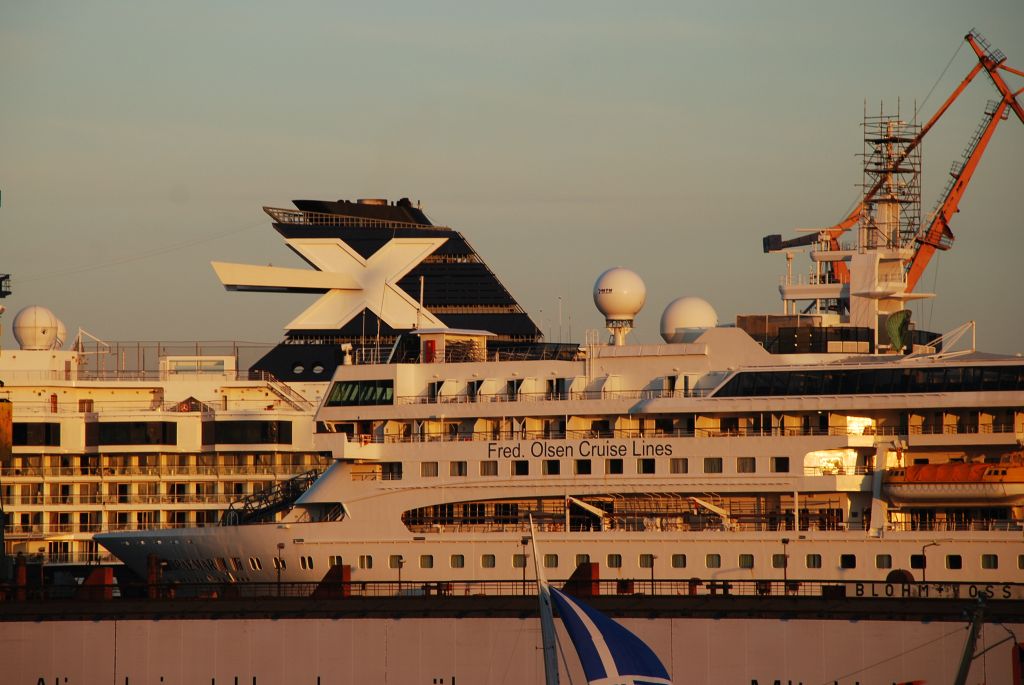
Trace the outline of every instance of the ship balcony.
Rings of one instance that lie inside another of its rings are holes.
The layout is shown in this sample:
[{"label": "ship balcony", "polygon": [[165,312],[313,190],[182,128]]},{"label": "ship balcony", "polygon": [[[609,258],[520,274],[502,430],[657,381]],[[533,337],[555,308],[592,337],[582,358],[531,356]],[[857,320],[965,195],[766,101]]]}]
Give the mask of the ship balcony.
[{"label": "ship balcony", "polygon": [[785,276],[780,280],[779,290],[783,300],[791,301],[796,300],[833,299],[848,298],[850,293],[850,284],[832,280],[831,276],[812,274],[789,277]]},{"label": "ship balcony", "polygon": [[706,429],[665,431],[621,429],[605,430],[544,430],[488,431],[445,433],[431,433],[416,435],[376,435],[364,434],[351,437],[344,433],[318,433],[315,438],[317,449],[332,451],[336,459],[374,460],[394,455],[388,446],[410,444],[521,441],[575,441],[600,439],[611,440],[718,439],[769,438],[783,440],[797,438],[835,438],[826,444],[816,443],[818,449],[850,447],[872,448],[876,442],[876,435],[868,429],[839,427],[820,428],[782,427],[762,430],[742,428],[722,430]]},{"label": "ship balcony", "polygon": [[34,466],[0,467],[0,480],[7,483],[37,483],[53,481],[98,482],[114,479],[127,479],[137,482],[176,480],[237,480],[240,476],[247,480],[264,480],[297,475],[308,469],[306,465],[261,464],[257,465],[211,465],[112,467],[42,467]]},{"label": "ship balcony", "polygon": [[108,494],[32,495],[12,495],[5,500],[9,508],[14,508],[20,513],[32,512],[36,510],[62,512],[69,507],[75,511],[85,511],[114,508],[122,505],[132,510],[149,505],[171,506],[178,505],[218,505],[223,507],[238,500],[240,496],[233,493],[219,493],[149,494],[133,493],[129,495]]},{"label": "ship balcony", "polygon": [[909,446],[915,447],[955,445],[960,446],[1016,446],[1024,441],[1024,432],[1017,431],[1014,424],[989,424],[987,425],[954,425],[932,426],[914,426],[909,428],[906,439]]}]

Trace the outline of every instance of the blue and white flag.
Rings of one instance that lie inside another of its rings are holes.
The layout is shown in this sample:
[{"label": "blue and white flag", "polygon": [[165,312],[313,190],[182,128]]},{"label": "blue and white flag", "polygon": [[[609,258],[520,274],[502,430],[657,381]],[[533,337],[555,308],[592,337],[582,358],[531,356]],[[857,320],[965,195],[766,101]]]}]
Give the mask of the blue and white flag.
[{"label": "blue and white flag", "polygon": [[665,668],[650,647],[634,634],[612,619],[554,588],[549,586],[550,594],[583,666],[584,673],[590,685],[671,685],[671,681]]}]

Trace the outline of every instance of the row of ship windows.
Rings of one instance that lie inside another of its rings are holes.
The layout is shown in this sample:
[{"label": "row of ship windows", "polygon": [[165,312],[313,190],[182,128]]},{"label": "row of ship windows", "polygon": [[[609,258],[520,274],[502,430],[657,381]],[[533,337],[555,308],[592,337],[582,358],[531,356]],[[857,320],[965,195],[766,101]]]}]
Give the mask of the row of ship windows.
[{"label": "row of ship windows", "polygon": [[[187,562],[183,565],[206,568],[210,570],[241,570],[241,561],[237,559],[213,559]],[[999,568],[999,554],[980,554],[980,569],[994,570]],[[964,568],[963,554],[947,554],[945,558],[945,569],[960,570]],[[854,569],[858,567],[858,559],[856,554],[840,554],[837,567],[844,569]],[[823,559],[820,553],[805,554],[804,563],[806,569],[823,569]],[[884,570],[893,568],[893,557],[889,554],[875,554],[873,567]],[[723,566],[722,554],[711,553],[704,556],[704,568],[717,569]],[[771,554],[770,567],[777,569],[792,567],[786,554]],[[738,554],[737,565],[740,569],[754,569],[756,560],[754,554]],[[652,554],[640,554],[637,559],[638,568],[654,569],[657,556]],[[671,568],[688,568],[687,554],[673,554],[670,558]],[[449,567],[455,569],[465,568],[466,563],[465,554],[452,554],[449,558]],[[497,568],[497,559],[495,554],[483,554],[480,558],[480,568]],[[913,554],[909,560],[911,569],[924,569],[927,565],[925,555]],[[606,560],[607,568],[623,568],[623,557],[619,554],[608,554]],[[435,555],[425,554],[419,556],[418,565],[423,569],[435,568]],[[543,561],[545,568],[559,568],[560,559],[558,554],[544,554]],[[407,563],[402,555],[389,555],[388,568],[401,569]],[[372,569],[374,561],[373,555],[358,555],[358,569]],[[304,555],[299,557],[300,568],[304,570],[314,570],[314,560],[312,556]],[[523,554],[514,554],[511,559],[513,568],[526,568],[527,556]],[[260,557],[249,557],[248,563],[251,570],[258,571],[264,569]],[[576,566],[592,562],[589,554],[578,554],[573,558]],[[273,569],[287,569],[287,559],[272,557]],[[339,555],[331,555],[328,560],[329,567],[342,565],[344,559]],[[1024,553],[1017,556],[1017,567],[1024,570]]]},{"label": "row of ship windows", "polygon": [[[85,424],[85,445],[89,447],[108,446],[156,445],[178,445],[177,423],[173,421],[159,421],[109,422],[89,422]],[[201,428],[202,444],[292,444],[292,421],[237,420],[203,421]],[[13,422],[12,427],[12,446],[61,446],[61,424],[53,422]]]},{"label": "row of ship windows", "polygon": [[[757,473],[757,457],[736,457],[735,472],[744,474]],[[658,473],[658,462],[653,458],[637,458],[635,462],[637,474],[651,475]],[[673,457],[668,460],[669,473],[677,475],[689,474],[689,457]],[[704,457],[702,466],[704,474],[719,474],[724,472],[723,457]],[[788,473],[790,469],[790,458],[785,456],[776,456],[769,459],[769,472],[774,473]],[[541,462],[542,475],[561,475],[563,459],[546,459]],[[608,475],[624,474],[624,459],[616,458],[604,459],[604,473]],[[512,476],[526,476],[530,474],[530,460],[518,459],[510,462],[510,472]],[[573,475],[591,475],[593,471],[592,459],[573,459]],[[497,476],[499,472],[499,463],[496,459],[479,462],[480,476]],[[449,465],[449,476],[460,477],[468,475],[468,461],[451,461]],[[421,477],[427,478],[439,476],[439,463],[434,461],[421,462]],[[401,469],[391,466],[386,472],[394,479],[401,478]]]}]

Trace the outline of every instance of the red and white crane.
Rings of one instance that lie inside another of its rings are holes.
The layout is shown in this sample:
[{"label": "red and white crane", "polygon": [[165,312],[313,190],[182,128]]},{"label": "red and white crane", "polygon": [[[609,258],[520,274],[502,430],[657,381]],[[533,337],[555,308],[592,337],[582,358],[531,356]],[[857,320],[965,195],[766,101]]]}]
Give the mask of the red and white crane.
[{"label": "red and white crane", "polygon": [[[1024,125],[1024,107],[1019,99],[1024,89],[1012,90],[1003,77],[1004,72],[1024,77],[1024,72],[1006,65],[1006,55],[992,47],[974,29],[964,38],[978,58],[978,62],[930,119],[902,149],[892,163],[897,167],[915,150],[941,117],[978,74],[984,71],[999,92],[1000,99],[989,103],[983,120],[963,153],[963,161],[954,164],[950,173],[951,177],[932,216],[922,224],[914,237],[912,254],[904,263],[907,293],[913,290],[936,251],[950,249],[954,238],[950,223],[997,126],[1013,112]],[[839,250],[839,238],[850,229],[873,218],[865,216],[865,210],[886,186],[887,178],[880,175],[866,190],[861,201],[839,224],[799,237],[783,241],[780,235],[765,236],[763,243],[764,252],[777,252],[824,242],[833,250]],[[830,282],[849,283],[849,268],[843,261],[828,262]]]}]

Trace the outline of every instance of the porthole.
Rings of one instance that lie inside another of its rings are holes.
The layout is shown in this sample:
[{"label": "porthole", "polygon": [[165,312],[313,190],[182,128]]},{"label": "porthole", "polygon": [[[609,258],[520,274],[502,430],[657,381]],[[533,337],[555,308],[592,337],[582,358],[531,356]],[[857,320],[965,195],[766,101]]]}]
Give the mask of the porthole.
[{"label": "porthole", "polygon": [[313,365],[312,370],[313,373],[318,375],[323,373],[325,371],[325,367],[321,364],[317,363]]},{"label": "porthole", "polygon": [[304,373],[305,367],[300,363],[295,363],[292,368],[292,372],[297,375]]}]

